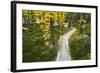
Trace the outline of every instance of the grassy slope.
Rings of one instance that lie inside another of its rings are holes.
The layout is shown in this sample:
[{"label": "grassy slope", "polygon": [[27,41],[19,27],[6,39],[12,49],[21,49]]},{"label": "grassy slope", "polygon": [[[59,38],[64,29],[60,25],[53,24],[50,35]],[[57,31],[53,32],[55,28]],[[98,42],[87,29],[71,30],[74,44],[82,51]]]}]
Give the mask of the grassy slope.
[{"label": "grassy slope", "polygon": [[72,60],[81,60],[90,59],[90,47],[91,49],[90,44],[90,39],[88,38],[80,38],[80,35],[83,35],[81,34],[79,35],[78,29],[71,37],[69,41],[70,50],[72,58]]}]

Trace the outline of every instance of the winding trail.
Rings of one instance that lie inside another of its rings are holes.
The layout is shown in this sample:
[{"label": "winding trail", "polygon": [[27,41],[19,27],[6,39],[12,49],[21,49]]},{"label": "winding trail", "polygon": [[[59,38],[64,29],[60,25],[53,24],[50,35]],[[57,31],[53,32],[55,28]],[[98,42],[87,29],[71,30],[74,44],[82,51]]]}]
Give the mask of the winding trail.
[{"label": "winding trail", "polygon": [[68,41],[72,34],[74,33],[76,29],[74,28],[73,28],[68,32],[64,34],[64,35],[60,37],[59,44],[59,50],[57,56],[56,61],[66,61],[71,60],[71,58],[69,50],[69,45]]}]

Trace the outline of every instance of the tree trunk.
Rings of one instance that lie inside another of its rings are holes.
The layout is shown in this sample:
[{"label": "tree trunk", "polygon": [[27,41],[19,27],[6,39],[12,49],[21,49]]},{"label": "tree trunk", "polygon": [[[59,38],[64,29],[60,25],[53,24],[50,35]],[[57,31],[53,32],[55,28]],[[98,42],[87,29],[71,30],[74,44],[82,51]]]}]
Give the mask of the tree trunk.
[{"label": "tree trunk", "polygon": [[51,36],[50,41],[50,48],[53,48],[54,46],[54,37],[53,24],[53,18],[51,16],[50,21],[50,32]]}]

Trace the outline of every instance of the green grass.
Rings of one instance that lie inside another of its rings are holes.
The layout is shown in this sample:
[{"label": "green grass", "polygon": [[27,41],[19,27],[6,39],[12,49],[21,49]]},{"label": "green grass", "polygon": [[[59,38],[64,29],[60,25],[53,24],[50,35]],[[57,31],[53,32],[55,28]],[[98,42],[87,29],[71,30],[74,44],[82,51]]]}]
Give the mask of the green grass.
[{"label": "green grass", "polygon": [[[71,37],[69,40],[70,51],[72,59],[73,60],[84,60],[92,58],[90,57],[91,55],[90,56],[91,52],[90,53],[91,49],[90,45],[91,47],[90,41],[90,37],[88,38],[80,38],[78,29]],[[82,35],[81,33],[80,35]]]},{"label": "green grass", "polygon": [[[43,33],[40,28],[39,25],[35,24],[33,25],[25,24],[27,25],[24,24],[23,26],[28,28],[30,30],[26,31],[23,31],[23,38],[22,36],[23,40],[23,62],[33,62],[44,61],[46,61],[42,59],[42,57],[41,53],[45,50],[49,49],[49,45],[45,45],[45,42],[43,38],[42,39]],[[47,56],[46,58],[48,59]],[[49,40],[48,41],[49,43]]]}]

